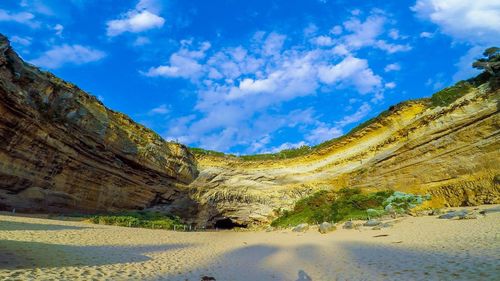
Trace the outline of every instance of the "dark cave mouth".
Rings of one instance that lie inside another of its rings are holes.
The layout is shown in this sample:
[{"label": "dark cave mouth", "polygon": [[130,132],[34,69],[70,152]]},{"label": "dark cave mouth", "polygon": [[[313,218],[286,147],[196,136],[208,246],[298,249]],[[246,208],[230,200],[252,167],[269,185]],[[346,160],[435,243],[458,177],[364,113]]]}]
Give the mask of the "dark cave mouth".
[{"label": "dark cave mouth", "polygon": [[214,228],[219,229],[226,229],[243,228],[247,228],[247,225],[245,224],[240,224],[235,222],[229,218],[224,218],[216,220],[214,227]]}]

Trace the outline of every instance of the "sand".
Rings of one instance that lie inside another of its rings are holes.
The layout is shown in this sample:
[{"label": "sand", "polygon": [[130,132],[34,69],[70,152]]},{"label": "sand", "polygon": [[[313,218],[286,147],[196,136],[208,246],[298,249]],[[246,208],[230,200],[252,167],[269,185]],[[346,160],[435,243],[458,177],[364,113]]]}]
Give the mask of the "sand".
[{"label": "sand", "polygon": [[[0,213],[0,280],[200,280],[202,276],[210,276],[219,280],[391,280],[494,280],[500,276],[500,211],[478,219],[468,220],[443,220],[434,216],[402,218],[390,228],[379,230],[364,228],[357,230],[339,230],[324,235],[312,230],[305,233],[297,233],[289,231],[253,232],[220,231],[216,232],[179,232],[97,225],[81,222],[37,218]],[[480,209],[493,207],[485,206]]]}]

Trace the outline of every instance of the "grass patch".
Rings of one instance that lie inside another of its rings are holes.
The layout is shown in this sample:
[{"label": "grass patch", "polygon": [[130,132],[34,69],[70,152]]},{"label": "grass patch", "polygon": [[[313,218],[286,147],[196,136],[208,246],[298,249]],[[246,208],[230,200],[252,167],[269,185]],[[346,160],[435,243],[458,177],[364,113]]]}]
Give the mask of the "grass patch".
[{"label": "grass patch", "polygon": [[192,154],[197,155],[207,155],[223,157],[228,156],[233,156],[235,155],[228,154],[224,154],[226,153],[210,150],[208,150],[200,148],[194,148],[190,147],[189,150]]},{"label": "grass patch", "polygon": [[444,89],[432,95],[431,99],[431,103],[433,107],[440,106],[446,106],[450,104],[459,98],[468,93],[473,89],[473,85],[466,81],[461,81],[452,86]]},{"label": "grass patch", "polygon": [[329,191],[320,191],[298,201],[292,211],[284,211],[280,212],[279,217],[271,223],[272,226],[279,227],[286,227],[296,225],[302,223],[308,223],[313,224],[325,221],[330,222],[337,222],[349,219],[365,219],[369,217],[376,217],[384,214],[384,202],[395,192],[391,191],[382,191],[371,193],[363,193],[358,189],[344,188],[337,192]]},{"label": "grass patch", "polygon": [[[258,161],[284,159],[292,158],[306,155],[330,146],[347,138],[357,132],[376,122],[384,119],[412,101],[406,101],[392,106],[388,109],[382,112],[377,116],[366,121],[360,124],[341,137],[329,140],[314,146],[309,146],[305,145],[297,148],[287,149],[274,153],[237,156],[233,154],[227,154],[220,152],[198,148],[188,148],[195,155],[207,155],[239,159],[245,161]],[[412,102],[420,102],[430,107],[447,106],[480,85],[487,82],[490,76],[487,72],[483,73],[466,81],[461,81],[450,87],[444,89],[433,94],[431,98],[426,98],[414,100]]]},{"label": "grass patch", "polygon": [[220,152],[198,148],[188,148],[195,155],[206,155],[238,159],[244,161],[262,161],[269,160],[288,159],[307,155],[313,152],[321,150],[345,139],[374,123],[383,119],[397,111],[410,102],[423,102],[428,103],[427,99],[420,99],[416,100],[403,102],[390,107],[379,115],[364,122],[352,129],[347,134],[324,142],[314,146],[303,145],[303,146],[297,148],[285,149],[276,153],[272,153],[248,155],[243,155],[239,156],[232,154],[227,154]]},{"label": "grass patch", "polygon": [[181,223],[179,217],[174,217],[168,216],[158,212],[144,211],[132,211],[116,214],[110,214],[94,215],[89,217],[89,219],[92,223],[99,224],[111,225],[129,227],[151,228],[154,229],[174,229],[174,225],[178,229],[184,228],[184,224]]}]

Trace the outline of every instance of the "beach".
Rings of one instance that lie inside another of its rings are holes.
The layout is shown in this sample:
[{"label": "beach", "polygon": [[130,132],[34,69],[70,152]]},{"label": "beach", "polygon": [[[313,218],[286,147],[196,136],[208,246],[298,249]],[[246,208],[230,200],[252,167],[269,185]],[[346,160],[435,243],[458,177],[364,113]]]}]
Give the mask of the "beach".
[{"label": "beach", "polygon": [[[321,234],[313,228],[303,233],[293,232],[289,230],[184,232],[99,225],[86,222],[40,218],[18,214],[0,213],[0,280],[200,280],[204,275],[219,280],[410,280],[493,280],[500,275],[500,212],[492,212],[475,219],[439,219],[435,216],[403,217],[391,222],[394,226],[375,230],[369,227],[361,227],[357,229],[343,229],[341,224],[337,225],[337,230],[326,234]],[[498,206],[479,206],[480,210]]]}]

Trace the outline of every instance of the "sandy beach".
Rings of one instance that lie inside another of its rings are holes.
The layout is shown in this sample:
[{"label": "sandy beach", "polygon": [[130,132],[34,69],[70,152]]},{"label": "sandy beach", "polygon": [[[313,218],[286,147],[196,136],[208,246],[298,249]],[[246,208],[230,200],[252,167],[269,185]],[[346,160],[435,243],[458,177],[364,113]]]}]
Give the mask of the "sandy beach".
[{"label": "sandy beach", "polygon": [[[401,218],[393,227],[376,230],[365,227],[350,230],[342,229],[323,235],[312,229],[305,233],[298,233],[289,231],[253,232],[220,231],[216,232],[179,232],[98,225],[82,222],[36,218],[4,213],[0,214],[0,280],[200,280],[202,276],[210,276],[220,280],[460,280],[493,280],[500,275],[500,213],[496,211],[478,219],[460,220],[439,219],[435,216]],[[491,208],[495,206],[484,206],[479,209]]]}]

